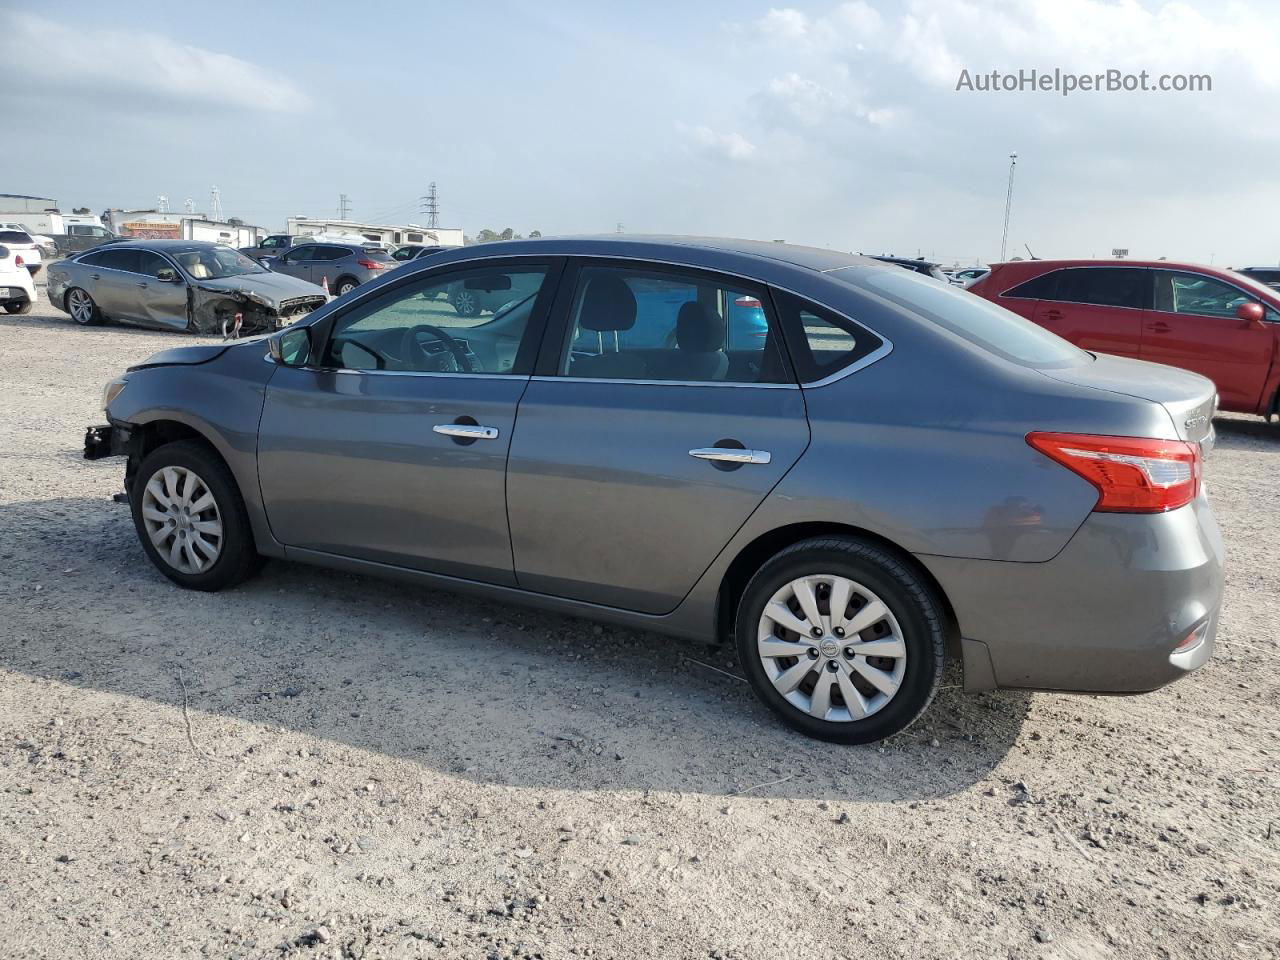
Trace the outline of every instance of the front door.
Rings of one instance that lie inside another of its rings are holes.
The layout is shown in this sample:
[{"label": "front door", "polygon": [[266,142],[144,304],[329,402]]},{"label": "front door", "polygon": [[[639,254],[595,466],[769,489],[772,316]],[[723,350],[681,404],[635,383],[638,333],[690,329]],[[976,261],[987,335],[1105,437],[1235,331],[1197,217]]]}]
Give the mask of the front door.
[{"label": "front door", "polygon": [[[501,261],[482,267],[452,267],[413,277],[310,328],[315,341],[311,366],[278,368],[269,380],[258,442],[259,478],[268,517],[275,538],[290,547],[397,565],[505,585],[514,584],[505,494],[505,470],[519,399],[527,387],[558,265],[546,259]],[[461,318],[445,298],[451,283],[531,285],[531,293],[491,313]]]},{"label": "front door", "polygon": [[538,370],[522,400],[508,468],[508,506],[517,579],[523,589],[653,614],[671,612],[801,454],[810,440],[803,399],[788,366],[774,320],[768,318],[768,332],[738,350],[730,333],[736,301],[768,303],[766,292],[745,281],[657,266],[601,263],[586,265],[563,291]]},{"label": "front door", "polygon": [[1153,308],[1145,313],[1142,359],[1188,369],[1215,381],[1223,408],[1250,411],[1257,409],[1280,337],[1280,316],[1267,306],[1267,321],[1260,326],[1235,316],[1240,303],[1259,300],[1219,278],[1197,273],[1168,270],[1156,270]]},{"label": "front door", "polygon": [[313,244],[305,244],[294,248],[285,253],[275,261],[271,268],[275,272],[284,273],[308,281],[312,281],[317,246]]},{"label": "front door", "polygon": [[1142,334],[1142,321],[1146,295],[1147,271],[1141,268],[1123,267],[1079,267],[1056,271],[1056,284],[1050,298],[1038,301],[1032,320],[1085,350],[1135,358],[1139,357]]},{"label": "front door", "polygon": [[188,325],[188,289],[174,265],[159,254],[145,250],[139,250],[134,280],[136,295],[129,308],[132,315],[126,318],[142,324],[177,329],[186,329]]}]

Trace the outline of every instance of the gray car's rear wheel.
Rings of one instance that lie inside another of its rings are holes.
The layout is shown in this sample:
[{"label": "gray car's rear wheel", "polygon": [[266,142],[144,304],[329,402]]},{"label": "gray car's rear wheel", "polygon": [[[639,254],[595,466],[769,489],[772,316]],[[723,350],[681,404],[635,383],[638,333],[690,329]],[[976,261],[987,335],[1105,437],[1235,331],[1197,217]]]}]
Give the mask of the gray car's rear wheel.
[{"label": "gray car's rear wheel", "polygon": [[10,314],[30,314],[33,305],[30,299],[5,302],[4,307],[5,311]]},{"label": "gray car's rear wheel", "polygon": [[76,323],[85,326],[94,325],[102,322],[102,315],[90,294],[81,288],[71,288],[66,295],[66,304],[68,312]]},{"label": "gray car's rear wheel", "polygon": [[350,277],[342,277],[335,283],[335,292],[337,296],[341,296],[347,294],[358,286],[358,281]]},{"label": "gray car's rear wheel", "polygon": [[787,724],[811,736],[842,743],[868,743],[901,732],[923,712],[935,695],[942,671],[946,620],[934,590],[892,553],[874,544],[853,539],[824,538],[804,541],[782,551],[763,566],[746,587],[737,615],[737,646],[742,667],[756,692]]},{"label": "gray car's rear wheel", "polygon": [[129,493],[136,530],[146,553],[159,570],[176,583],[192,589],[213,591],[234,585],[255,573],[263,561],[257,555],[245,506],[230,470],[205,444],[192,441],[180,441],[158,447],[144,458],[136,473]]}]

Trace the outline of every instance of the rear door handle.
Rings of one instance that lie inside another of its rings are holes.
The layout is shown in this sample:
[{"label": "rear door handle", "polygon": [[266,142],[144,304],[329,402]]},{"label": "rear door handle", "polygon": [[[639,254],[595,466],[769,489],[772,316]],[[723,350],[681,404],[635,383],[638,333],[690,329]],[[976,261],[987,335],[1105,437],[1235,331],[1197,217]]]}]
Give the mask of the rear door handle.
[{"label": "rear door handle", "polygon": [[709,447],[707,448],[696,448],[689,451],[690,456],[704,460],[743,464],[768,464],[771,460],[771,455],[769,451],[719,447]]},{"label": "rear door handle", "polygon": [[435,433],[451,437],[475,440],[476,439],[496,439],[500,436],[498,428],[489,426],[464,424],[455,424],[437,424],[432,428]]},{"label": "rear door handle", "polygon": [[145,289],[148,285],[148,283],[144,281],[136,281],[136,285]]},{"label": "rear door handle", "polygon": [[95,273],[91,274],[90,273],[90,278],[96,280],[100,280],[101,278],[99,274]]},{"label": "rear door handle", "polygon": [[1148,327],[1149,330],[1155,332],[1168,332],[1171,328],[1169,324],[1160,321],[1152,323]]},{"label": "rear door handle", "polygon": [[1063,314],[1059,310],[1054,309],[1047,311],[1045,315],[1046,319],[1057,320],[1062,318]]}]

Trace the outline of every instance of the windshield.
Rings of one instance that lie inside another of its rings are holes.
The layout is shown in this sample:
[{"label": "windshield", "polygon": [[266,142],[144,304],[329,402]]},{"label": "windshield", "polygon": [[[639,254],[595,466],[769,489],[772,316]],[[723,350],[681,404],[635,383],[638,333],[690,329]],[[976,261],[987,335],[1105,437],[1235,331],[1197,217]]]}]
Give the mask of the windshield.
[{"label": "windshield", "polygon": [[1268,305],[1272,305],[1276,296],[1276,289],[1249,275],[1233,271],[1227,271],[1233,281],[1263,299]]},{"label": "windshield", "polygon": [[1057,368],[1077,365],[1090,359],[1089,355],[1058,336],[1013,313],[954,286],[940,284],[923,275],[898,269],[862,269],[858,280],[867,288],[975,344],[1009,360],[1032,368]]},{"label": "windshield", "polygon": [[269,272],[254,260],[229,247],[209,246],[171,249],[167,251],[174,257],[185,272],[194,279],[219,279],[235,276],[265,273]]}]

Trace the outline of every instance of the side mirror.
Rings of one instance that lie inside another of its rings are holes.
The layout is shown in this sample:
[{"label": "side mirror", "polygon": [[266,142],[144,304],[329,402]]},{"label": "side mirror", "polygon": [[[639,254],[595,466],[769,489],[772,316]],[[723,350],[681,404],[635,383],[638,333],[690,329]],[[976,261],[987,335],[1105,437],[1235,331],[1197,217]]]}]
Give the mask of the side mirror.
[{"label": "side mirror", "polygon": [[297,327],[284,330],[268,339],[268,347],[271,358],[276,362],[285,366],[305,366],[311,358],[311,336],[309,327]]},{"label": "side mirror", "polygon": [[1259,325],[1263,323],[1265,315],[1265,311],[1261,304],[1251,301],[1240,304],[1236,311],[1236,316],[1251,326]]},{"label": "side mirror", "polygon": [[156,277],[158,281],[165,283],[177,283],[180,279],[176,271],[172,268],[161,268],[157,273]]}]

